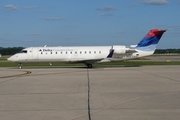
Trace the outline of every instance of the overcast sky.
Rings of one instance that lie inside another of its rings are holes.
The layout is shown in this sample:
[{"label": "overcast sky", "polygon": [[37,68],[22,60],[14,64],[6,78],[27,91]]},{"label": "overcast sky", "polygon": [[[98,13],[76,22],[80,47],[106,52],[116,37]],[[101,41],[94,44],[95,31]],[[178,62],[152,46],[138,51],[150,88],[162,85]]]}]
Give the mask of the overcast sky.
[{"label": "overcast sky", "polygon": [[157,47],[161,49],[174,48],[180,48],[180,0],[1,0],[0,5],[0,47],[16,47],[20,46],[24,47],[39,46],[80,46],[84,45],[89,46],[93,45],[97,46],[102,45],[128,45],[126,46],[137,44],[145,35],[150,29],[155,28],[166,29],[168,30],[163,36]]}]

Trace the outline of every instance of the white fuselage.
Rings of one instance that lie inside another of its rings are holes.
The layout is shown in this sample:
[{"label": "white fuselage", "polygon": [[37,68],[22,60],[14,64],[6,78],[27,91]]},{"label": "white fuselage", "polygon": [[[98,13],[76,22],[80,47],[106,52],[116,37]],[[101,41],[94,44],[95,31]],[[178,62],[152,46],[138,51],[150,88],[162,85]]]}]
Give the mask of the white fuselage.
[{"label": "white fuselage", "polygon": [[[78,62],[85,63],[104,62],[119,61],[123,60],[132,59],[140,57],[149,55],[153,53],[152,51],[142,51],[130,52],[128,53],[129,50],[133,50],[124,46],[82,46],[84,47],[78,46],[73,47],[75,46],[71,47],[31,47],[23,49],[21,52],[14,55],[9,58],[8,60],[15,62],[21,63],[28,62]],[[111,53],[109,52],[113,49],[115,49],[114,53],[113,53],[112,57],[108,58],[108,55]]]}]

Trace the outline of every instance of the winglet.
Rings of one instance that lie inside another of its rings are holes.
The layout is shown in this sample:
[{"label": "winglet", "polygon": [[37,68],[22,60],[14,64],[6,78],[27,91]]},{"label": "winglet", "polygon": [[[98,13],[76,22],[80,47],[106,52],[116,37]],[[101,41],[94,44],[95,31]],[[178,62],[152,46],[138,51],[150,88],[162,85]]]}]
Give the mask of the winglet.
[{"label": "winglet", "polygon": [[112,48],[108,56],[107,57],[107,58],[111,58],[113,56],[114,50]]}]

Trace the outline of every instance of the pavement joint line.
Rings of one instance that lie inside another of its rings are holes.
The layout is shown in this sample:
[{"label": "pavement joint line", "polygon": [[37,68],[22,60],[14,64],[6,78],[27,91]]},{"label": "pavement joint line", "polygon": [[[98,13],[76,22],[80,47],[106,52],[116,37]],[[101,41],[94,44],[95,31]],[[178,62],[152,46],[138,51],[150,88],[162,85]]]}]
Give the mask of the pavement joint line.
[{"label": "pavement joint line", "polygon": [[0,79],[3,78],[10,78],[15,77],[22,76],[26,75],[31,74],[31,71],[23,71],[26,73],[13,75],[8,76],[4,76],[0,77]]},{"label": "pavement joint line", "polygon": [[[135,97],[137,98],[133,98],[129,100],[123,102],[116,105],[112,106],[102,109],[92,112],[91,114],[95,114],[101,112],[105,110],[109,110],[107,109],[118,107],[118,106],[126,104],[140,99],[144,97]],[[78,117],[71,119],[69,120],[75,120],[88,116],[88,114],[83,114],[85,115],[82,115]]]}]

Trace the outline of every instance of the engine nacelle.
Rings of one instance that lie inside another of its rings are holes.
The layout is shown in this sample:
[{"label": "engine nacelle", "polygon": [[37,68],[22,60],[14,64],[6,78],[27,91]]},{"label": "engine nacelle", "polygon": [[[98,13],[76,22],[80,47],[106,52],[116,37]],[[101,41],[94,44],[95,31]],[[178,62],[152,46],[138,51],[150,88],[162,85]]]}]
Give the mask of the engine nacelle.
[{"label": "engine nacelle", "polygon": [[126,46],[113,46],[114,54],[125,54],[126,52]]}]

